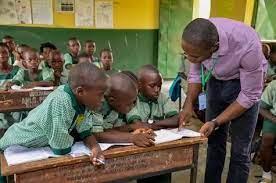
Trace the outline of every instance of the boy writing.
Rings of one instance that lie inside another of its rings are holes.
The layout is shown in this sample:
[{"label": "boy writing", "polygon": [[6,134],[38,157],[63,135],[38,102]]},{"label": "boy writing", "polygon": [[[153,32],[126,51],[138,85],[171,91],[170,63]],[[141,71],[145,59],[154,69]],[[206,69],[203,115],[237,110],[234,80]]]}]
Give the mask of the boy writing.
[{"label": "boy writing", "polygon": [[105,74],[92,64],[88,63],[85,63],[79,64],[76,67],[72,68],[69,74],[69,84],[63,85],[59,87],[46,98],[39,106],[32,110],[24,120],[11,126],[0,140],[0,149],[3,150],[12,145],[19,145],[27,147],[37,147],[50,146],[54,154],[61,155],[69,153],[73,144],[74,140],[70,134],[74,128],[78,132],[80,137],[91,150],[91,157],[92,163],[96,165],[100,164],[97,159],[104,160],[101,150],[95,138],[91,133],[90,126],[84,116],[85,109],[92,110],[97,110],[101,105],[103,99],[103,95],[106,89],[106,78]]},{"label": "boy writing", "polygon": [[126,120],[125,115],[134,107],[137,96],[137,88],[135,84],[129,76],[125,74],[121,73],[117,73],[109,77],[108,83],[108,87],[107,91],[105,95],[105,100],[102,107],[100,111],[103,116],[103,122],[104,132],[100,133],[95,133],[97,140],[101,142],[129,142],[133,143],[138,146],[145,147],[154,145],[154,136],[151,134],[144,134],[140,133],[136,134],[128,133],[132,131],[134,127],[130,124],[126,124]]}]

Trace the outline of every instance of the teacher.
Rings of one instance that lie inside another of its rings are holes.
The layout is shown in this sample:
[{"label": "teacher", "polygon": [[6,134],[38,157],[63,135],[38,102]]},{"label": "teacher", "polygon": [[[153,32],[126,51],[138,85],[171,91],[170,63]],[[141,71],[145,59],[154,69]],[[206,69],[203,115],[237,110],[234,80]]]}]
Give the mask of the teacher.
[{"label": "teacher", "polygon": [[256,124],[259,111],[259,102],[262,92],[267,63],[263,55],[260,40],[256,32],[250,27],[240,22],[228,19],[220,18],[205,19],[199,18],[189,23],[183,31],[182,40],[182,47],[187,58],[191,64],[188,79],[188,88],[187,97],[182,110],[180,114],[179,123],[180,128],[188,122],[192,116],[194,102],[198,99],[200,109],[206,109],[206,121],[200,130],[200,133],[208,138],[207,161],[206,165],[205,180],[206,183],[220,183],[225,160],[226,150],[226,144],[229,128],[231,132],[231,156],[227,182],[230,183],[247,183],[250,166],[250,147]]}]

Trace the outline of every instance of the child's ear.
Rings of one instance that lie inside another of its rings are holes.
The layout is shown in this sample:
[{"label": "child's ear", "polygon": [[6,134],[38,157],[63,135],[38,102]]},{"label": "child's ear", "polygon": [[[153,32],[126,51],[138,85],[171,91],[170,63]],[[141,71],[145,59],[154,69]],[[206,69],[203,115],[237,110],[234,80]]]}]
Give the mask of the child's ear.
[{"label": "child's ear", "polygon": [[83,96],[84,95],[84,91],[83,87],[80,86],[76,88],[76,94],[79,96]]}]

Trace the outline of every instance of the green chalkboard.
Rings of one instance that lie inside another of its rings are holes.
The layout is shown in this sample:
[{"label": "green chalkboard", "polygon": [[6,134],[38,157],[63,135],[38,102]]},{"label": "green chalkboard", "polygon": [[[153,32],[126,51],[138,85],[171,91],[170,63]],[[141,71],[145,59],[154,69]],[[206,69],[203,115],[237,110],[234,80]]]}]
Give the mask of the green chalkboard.
[{"label": "green chalkboard", "polygon": [[142,65],[147,64],[152,64],[157,65],[158,39],[158,30],[120,30],[112,29],[114,30],[106,29],[79,29],[57,28],[48,28],[28,27],[8,26],[4,26],[0,25],[0,38],[7,34],[15,37],[16,43],[25,43],[29,45],[38,49],[41,43],[46,42],[51,42],[55,44],[60,50],[66,52],[66,45],[68,38],[72,37],[76,37],[80,39],[81,43],[83,44],[85,40],[91,39],[96,41],[97,45],[97,54],[103,48],[109,48],[109,42],[113,51],[115,68],[123,70],[126,69],[130,70],[135,71]]}]

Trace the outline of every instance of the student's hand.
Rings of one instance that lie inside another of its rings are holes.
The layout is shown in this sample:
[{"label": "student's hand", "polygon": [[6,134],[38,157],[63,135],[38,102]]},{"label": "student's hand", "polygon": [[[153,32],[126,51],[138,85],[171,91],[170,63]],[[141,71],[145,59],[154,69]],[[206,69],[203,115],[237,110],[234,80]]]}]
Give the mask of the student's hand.
[{"label": "student's hand", "polygon": [[93,164],[93,165],[97,166],[104,165],[105,159],[103,155],[102,151],[99,145],[98,144],[94,146],[91,150],[91,152],[90,159]]},{"label": "student's hand", "polygon": [[10,81],[8,83],[7,81],[4,85],[4,89],[6,90],[10,90],[12,85],[15,84]]},{"label": "student's hand", "polygon": [[199,132],[201,135],[202,136],[208,137],[214,130],[215,126],[215,124],[214,123],[209,121],[210,122],[206,122],[201,128]]},{"label": "student's hand", "polygon": [[146,133],[141,133],[137,134],[132,134],[131,138],[131,142],[138,146],[143,147],[147,147],[155,145],[154,140],[155,142],[154,136]]},{"label": "student's hand", "polygon": [[152,129],[148,128],[138,128],[140,129],[136,129],[133,133],[132,131],[132,134],[138,134],[143,133],[148,134],[153,136],[157,136],[156,135]]},{"label": "student's hand", "polygon": [[190,105],[186,105],[180,113],[179,116],[179,129],[183,128],[183,126],[184,126],[189,123],[189,122],[192,117],[193,112],[193,108],[191,104],[191,107]]}]

